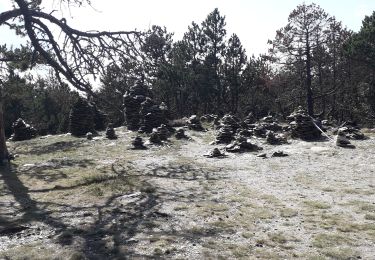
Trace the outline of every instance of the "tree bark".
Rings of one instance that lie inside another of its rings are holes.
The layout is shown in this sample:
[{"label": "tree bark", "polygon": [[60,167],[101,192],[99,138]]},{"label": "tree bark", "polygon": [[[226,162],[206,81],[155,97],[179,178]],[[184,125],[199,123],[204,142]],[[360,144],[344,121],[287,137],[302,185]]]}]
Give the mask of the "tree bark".
[{"label": "tree bark", "polygon": [[311,50],[309,40],[309,36],[307,32],[306,37],[306,92],[307,90],[306,97],[307,107],[307,111],[310,116],[314,116],[313,101],[312,84],[311,65]]},{"label": "tree bark", "polygon": [[8,152],[6,144],[5,134],[5,130],[3,116],[3,114],[2,101],[0,96],[0,165],[6,163],[8,159]]}]

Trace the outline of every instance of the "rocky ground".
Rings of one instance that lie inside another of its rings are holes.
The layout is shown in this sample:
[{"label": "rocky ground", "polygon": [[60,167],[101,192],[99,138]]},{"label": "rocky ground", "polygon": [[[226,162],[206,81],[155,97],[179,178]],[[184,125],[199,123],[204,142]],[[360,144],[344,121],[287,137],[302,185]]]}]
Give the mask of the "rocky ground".
[{"label": "rocky ground", "polygon": [[[254,153],[231,154],[221,159],[207,158],[202,155],[216,147],[208,144],[215,139],[213,131],[203,132],[188,132],[192,140],[177,140],[173,137],[165,146],[153,146],[146,150],[130,150],[130,143],[135,134],[121,128],[116,130],[119,140],[108,140],[103,137],[98,137],[91,141],[72,137],[68,135],[52,136],[19,142],[10,143],[11,150],[18,155],[10,168],[1,168],[0,183],[0,259],[215,259],[375,259],[375,133],[368,132],[369,140],[353,141],[356,149],[337,148],[329,141],[315,142],[291,141],[287,144],[276,146],[266,145],[263,139],[252,140],[265,149]],[[270,157],[273,151],[282,150],[290,156],[284,157]],[[256,157],[260,153],[267,153],[267,158]]]}]

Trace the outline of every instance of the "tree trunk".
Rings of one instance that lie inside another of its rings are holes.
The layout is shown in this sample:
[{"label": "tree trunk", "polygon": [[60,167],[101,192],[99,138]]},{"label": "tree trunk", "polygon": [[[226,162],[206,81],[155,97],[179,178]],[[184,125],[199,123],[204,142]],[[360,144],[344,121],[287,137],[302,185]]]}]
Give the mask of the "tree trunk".
[{"label": "tree trunk", "polygon": [[306,38],[306,92],[307,90],[306,97],[307,107],[307,111],[310,116],[314,116],[313,101],[312,84],[311,65],[311,55],[310,50],[309,37],[307,33]]},{"label": "tree trunk", "polygon": [[8,156],[8,152],[6,144],[5,133],[5,127],[3,118],[3,114],[2,101],[0,96],[0,165],[7,162]]}]

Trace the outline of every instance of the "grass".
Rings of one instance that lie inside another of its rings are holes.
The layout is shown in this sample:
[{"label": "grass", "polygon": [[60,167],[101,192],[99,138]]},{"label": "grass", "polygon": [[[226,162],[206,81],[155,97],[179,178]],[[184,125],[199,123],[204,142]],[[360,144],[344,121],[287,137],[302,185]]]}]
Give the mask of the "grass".
[{"label": "grass", "polygon": [[313,240],[312,244],[314,247],[321,248],[327,248],[339,246],[345,246],[352,245],[354,241],[350,238],[344,235],[332,233],[331,233],[324,234],[319,234],[314,237]]},{"label": "grass", "polygon": [[309,207],[315,209],[330,209],[331,207],[332,206],[328,204],[328,203],[320,201],[314,201],[308,200],[304,201],[304,204]]}]

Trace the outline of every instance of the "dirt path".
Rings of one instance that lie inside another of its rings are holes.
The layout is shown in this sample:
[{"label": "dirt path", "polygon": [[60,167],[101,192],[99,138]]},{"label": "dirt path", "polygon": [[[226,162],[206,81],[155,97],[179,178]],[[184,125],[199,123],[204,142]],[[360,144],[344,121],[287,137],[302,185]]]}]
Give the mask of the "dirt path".
[{"label": "dirt path", "polygon": [[145,151],[132,151],[125,148],[133,134],[118,128],[120,138],[116,143],[101,138],[92,142],[68,137],[56,137],[20,143],[14,149],[20,153],[11,171],[2,173],[0,191],[0,256],[16,259],[26,256],[31,258],[96,259],[110,258],[125,259],[169,258],[180,259],[372,259],[375,254],[375,151],[375,138],[354,142],[356,149],[339,149],[326,142],[308,142],[294,141],[290,144],[276,147],[265,145],[262,140],[255,140],[269,156],[275,149],[289,153],[288,157],[264,159],[257,157],[255,153],[231,154],[222,159],[211,159],[201,156],[212,148],[208,143],[213,140],[213,133],[190,133],[193,141],[178,141],[174,139],[165,147],[154,147]]}]

